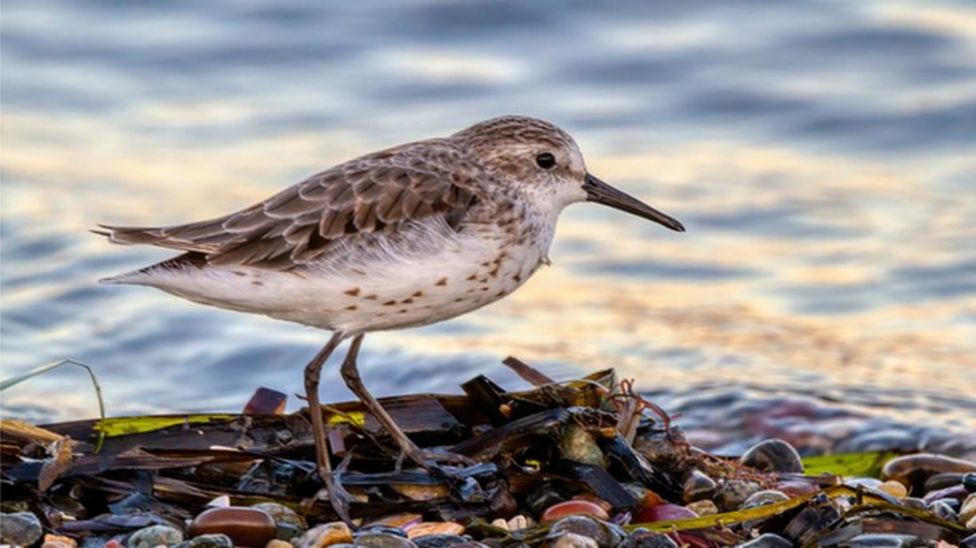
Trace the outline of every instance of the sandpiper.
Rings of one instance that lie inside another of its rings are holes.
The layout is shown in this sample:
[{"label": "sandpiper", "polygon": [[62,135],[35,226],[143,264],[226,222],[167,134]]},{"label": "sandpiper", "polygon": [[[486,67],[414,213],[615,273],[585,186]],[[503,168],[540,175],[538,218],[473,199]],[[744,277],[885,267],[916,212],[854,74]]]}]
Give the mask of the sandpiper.
[{"label": "sandpiper", "polygon": [[352,339],[340,371],[343,379],[410,459],[427,468],[436,469],[364,387],[357,370],[357,355],[366,332],[426,325],[455,317],[503,298],[524,284],[541,265],[549,263],[547,254],[560,212],[571,203],[593,201],[648,219],[676,231],[685,230],[680,222],[589,174],[577,145],[569,134],[547,121],[521,116],[504,116],[478,123],[448,137],[419,141],[364,155],[314,175],[248,208],[210,220],[160,228],[103,226],[99,232],[119,244],[147,244],[182,251],[180,256],[102,281],[151,286],[198,303],[301,323],[331,331],[332,337],[305,368],[305,383],[319,470],[334,503],[331,468],[318,398],[319,370],[343,339]]}]

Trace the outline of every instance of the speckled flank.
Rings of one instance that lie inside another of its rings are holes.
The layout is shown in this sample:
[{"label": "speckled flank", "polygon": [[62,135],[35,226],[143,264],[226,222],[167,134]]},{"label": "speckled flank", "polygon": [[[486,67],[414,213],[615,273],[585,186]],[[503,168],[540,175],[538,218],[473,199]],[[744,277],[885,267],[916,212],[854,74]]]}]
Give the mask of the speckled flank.
[{"label": "speckled flank", "polygon": [[[107,228],[111,240],[120,243],[145,243],[182,250],[185,255],[107,281],[150,285],[200,303],[266,315],[350,334],[430,324],[480,308],[513,292],[531,276],[546,259],[558,216],[565,205],[584,200],[585,167],[576,144],[565,132],[544,121],[521,117],[503,117],[478,124],[450,137],[412,143],[361,157],[316,175],[252,207],[209,221],[162,228]],[[542,151],[554,155],[555,165],[544,168],[535,159]]]}]

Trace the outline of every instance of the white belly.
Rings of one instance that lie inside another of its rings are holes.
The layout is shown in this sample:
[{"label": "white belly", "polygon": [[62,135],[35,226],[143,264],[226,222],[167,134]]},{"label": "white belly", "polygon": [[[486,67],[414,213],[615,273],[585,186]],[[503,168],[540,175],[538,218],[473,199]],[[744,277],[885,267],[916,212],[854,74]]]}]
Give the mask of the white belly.
[{"label": "white belly", "polygon": [[545,250],[531,243],[516,246],[503,238],[488,238],[472,234],[434,243],[421,253],[380,255],[370,260],[339,265],[329,264],[288,271],[273,271],[241,266],[193,268],[171,270],[155,269],[143,274],[119,277],[118,282],[149,285],[202,304],[254,313],[349,334],[424,325],[455,317],[500,299],[522,285],[537,269],[545,257]]}]

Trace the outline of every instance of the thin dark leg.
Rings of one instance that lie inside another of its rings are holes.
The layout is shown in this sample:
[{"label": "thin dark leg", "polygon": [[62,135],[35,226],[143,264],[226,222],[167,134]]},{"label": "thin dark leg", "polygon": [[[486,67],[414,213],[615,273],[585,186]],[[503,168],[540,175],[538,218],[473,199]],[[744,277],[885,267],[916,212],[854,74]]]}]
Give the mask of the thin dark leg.
[{"label": "thin dark leg", "polygon": [[318,472],[325,484],[334,507],[341,515],[341,506],[336,505],[337,500],[333,482],[332,471],[326,442],[326,438],[322,414],[318,396],[318,391],[321,369],[331,354],[341,342],[344,337],[343,333],[335,332],[326,345],[322,348],[305,368],[304,377],[309,414],[311,418],[316,457],[316,461]]},{"label": "thin dark leg", "polygon": [[422,452],[405,434],[392,418],[365,387],[359,374],[356,361],[363,338],[362,333],[353,338],[341,369],[341,374],[349,389],[365,404],[369,411],[380,423],[387,432],[391,435],[407,457],[432,472],[437,470],[437,466],[426,461]]}]

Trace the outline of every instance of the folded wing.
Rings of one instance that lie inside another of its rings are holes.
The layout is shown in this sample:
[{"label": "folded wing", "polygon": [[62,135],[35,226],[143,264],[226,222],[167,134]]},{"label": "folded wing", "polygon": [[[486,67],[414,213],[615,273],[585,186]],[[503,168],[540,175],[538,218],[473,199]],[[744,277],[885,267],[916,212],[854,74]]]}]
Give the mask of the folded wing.
[{"label": "folded wing", "polygon": [[334,244],[351,235],[392,233],[405,223],[441,215],[450,226],[456,227],[477,200],[476,166],[466,163],[446,143],[442,149],[427,142],[426,146],[408,145],[362,157],[315,175],[251,207],[219,218],[181,225],[153,228],[100,226],[112,242],[123,244],[146,244],[200,254],[212,265],[246,265],[264,268],[286,270],[314,261],[325,255]]}]

